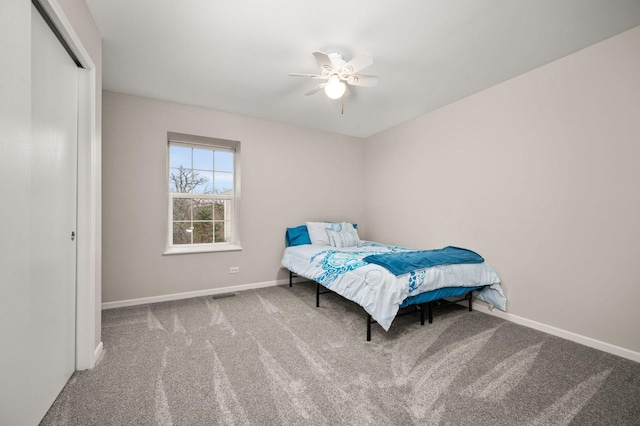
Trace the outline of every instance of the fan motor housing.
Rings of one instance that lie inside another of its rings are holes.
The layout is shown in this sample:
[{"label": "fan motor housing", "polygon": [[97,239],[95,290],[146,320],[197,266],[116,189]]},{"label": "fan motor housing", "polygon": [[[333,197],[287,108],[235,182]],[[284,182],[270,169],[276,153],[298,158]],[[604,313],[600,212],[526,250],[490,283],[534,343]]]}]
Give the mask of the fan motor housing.
[{"label": "fan motor housing", "polygon": [[342,54],[338,52],[329,52],[331,53],[327,53],[327,55],[330,59],[332,63],[336,67],[341,67],[345,64],[345,60],[343,58]]}]

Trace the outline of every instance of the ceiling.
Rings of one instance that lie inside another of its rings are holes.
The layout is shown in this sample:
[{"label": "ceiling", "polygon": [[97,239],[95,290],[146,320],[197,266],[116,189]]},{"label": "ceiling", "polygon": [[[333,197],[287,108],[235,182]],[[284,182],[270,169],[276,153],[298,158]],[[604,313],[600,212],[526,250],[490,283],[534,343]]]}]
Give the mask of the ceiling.
[{"label": "ceiling", "polygon": [[[640,24],[640,0],[326,0],[315,2],[295,0],[86,0],[103,38],[103,89],[175,102],[358,137],[367,137],[567,55]],[[329,100],[322,91],[311,96],[303,95],[317,84],[316,80],[288,77],[289,72],[316,73],[320,70],[312,51],[340,51],[346,60],[364,52],[373,54],[374,64],[362,72],[379,76],[380,84],[375,88],[355,87],[344,100],[344,114],[341,100]]]}]

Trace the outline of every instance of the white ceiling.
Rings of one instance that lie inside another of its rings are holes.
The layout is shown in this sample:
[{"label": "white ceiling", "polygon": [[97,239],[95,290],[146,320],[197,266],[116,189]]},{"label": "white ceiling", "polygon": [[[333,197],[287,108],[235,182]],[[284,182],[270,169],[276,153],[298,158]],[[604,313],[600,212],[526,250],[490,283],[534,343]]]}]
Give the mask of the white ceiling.
[{"label": "white ceiling", "polygon": [[[545,64],[640,24],[640,0],[322,0],[86,0],[103,37],[103,87],[108,90],[170,101],[359,137],[366,137]],[[287,76],[289,72],[316,73],[320,69],[311,53],[316,50],[341,52],[346,60],[366,51],[374,56],[374,64],[362,72],[379,76],[380,82],[376,88],[355,87],[344,101],[344,115],[341,114],[341,101],[330,101],[323,92],[304,97],[317,81]]]}]

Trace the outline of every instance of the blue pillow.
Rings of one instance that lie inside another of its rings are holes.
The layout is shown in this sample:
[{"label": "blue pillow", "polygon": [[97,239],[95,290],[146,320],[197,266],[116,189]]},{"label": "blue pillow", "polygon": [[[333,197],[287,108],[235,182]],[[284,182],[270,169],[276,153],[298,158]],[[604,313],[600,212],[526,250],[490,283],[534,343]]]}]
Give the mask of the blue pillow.
[{"label": "blue pillow", "polygon": [[297,227],[291,228],[287,228],[285,238],[285,243],[287,247],[300,245],[307,244],[311,244],[311,243],[306,225],[302,225]]}]

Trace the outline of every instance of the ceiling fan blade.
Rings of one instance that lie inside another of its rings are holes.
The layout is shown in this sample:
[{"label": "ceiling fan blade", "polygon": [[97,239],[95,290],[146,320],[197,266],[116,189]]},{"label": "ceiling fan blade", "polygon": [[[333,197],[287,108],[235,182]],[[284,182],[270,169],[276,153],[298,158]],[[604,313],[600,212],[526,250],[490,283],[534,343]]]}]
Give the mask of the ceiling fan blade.
[{"label": "ceiling fan blade", "polygon": [[347,71],[350,74],[355,73],[363,69],[372,65],[373,63],[373,58],[371,54],[367,53],[364,53],[354,58],[348,62],[343,66],[343,70]]},{"label": "ceiling fan blade", "polygon": [[377,76],[365,75],[358,74],[349,76],[347,82],[352,85],[355,86],[370,87],[374,87],[378,84],[379,80]]},{"label": "ceiling fan blade", "polygon": [[328,54],[323,52],[318,51],[314,51],[313,54],[317,61],[321,66],[321,67],[326,68],[330,70],[333,69],[333,64]]},{"label": "ceiling fan blade", "polygon": [[295,77],[304,77],[316,79],[322,79],[323,77],[319,75],[315,74],[296,73],[290,73],[287,75]]},{"label": "ceiling fan blade", "polygon": [[314,94],[318,92],[319,91],[323,90],[326,85],[326,83],[322,83],[313,88],[313,89],[305,94],[305,96],[309,96]]}]

